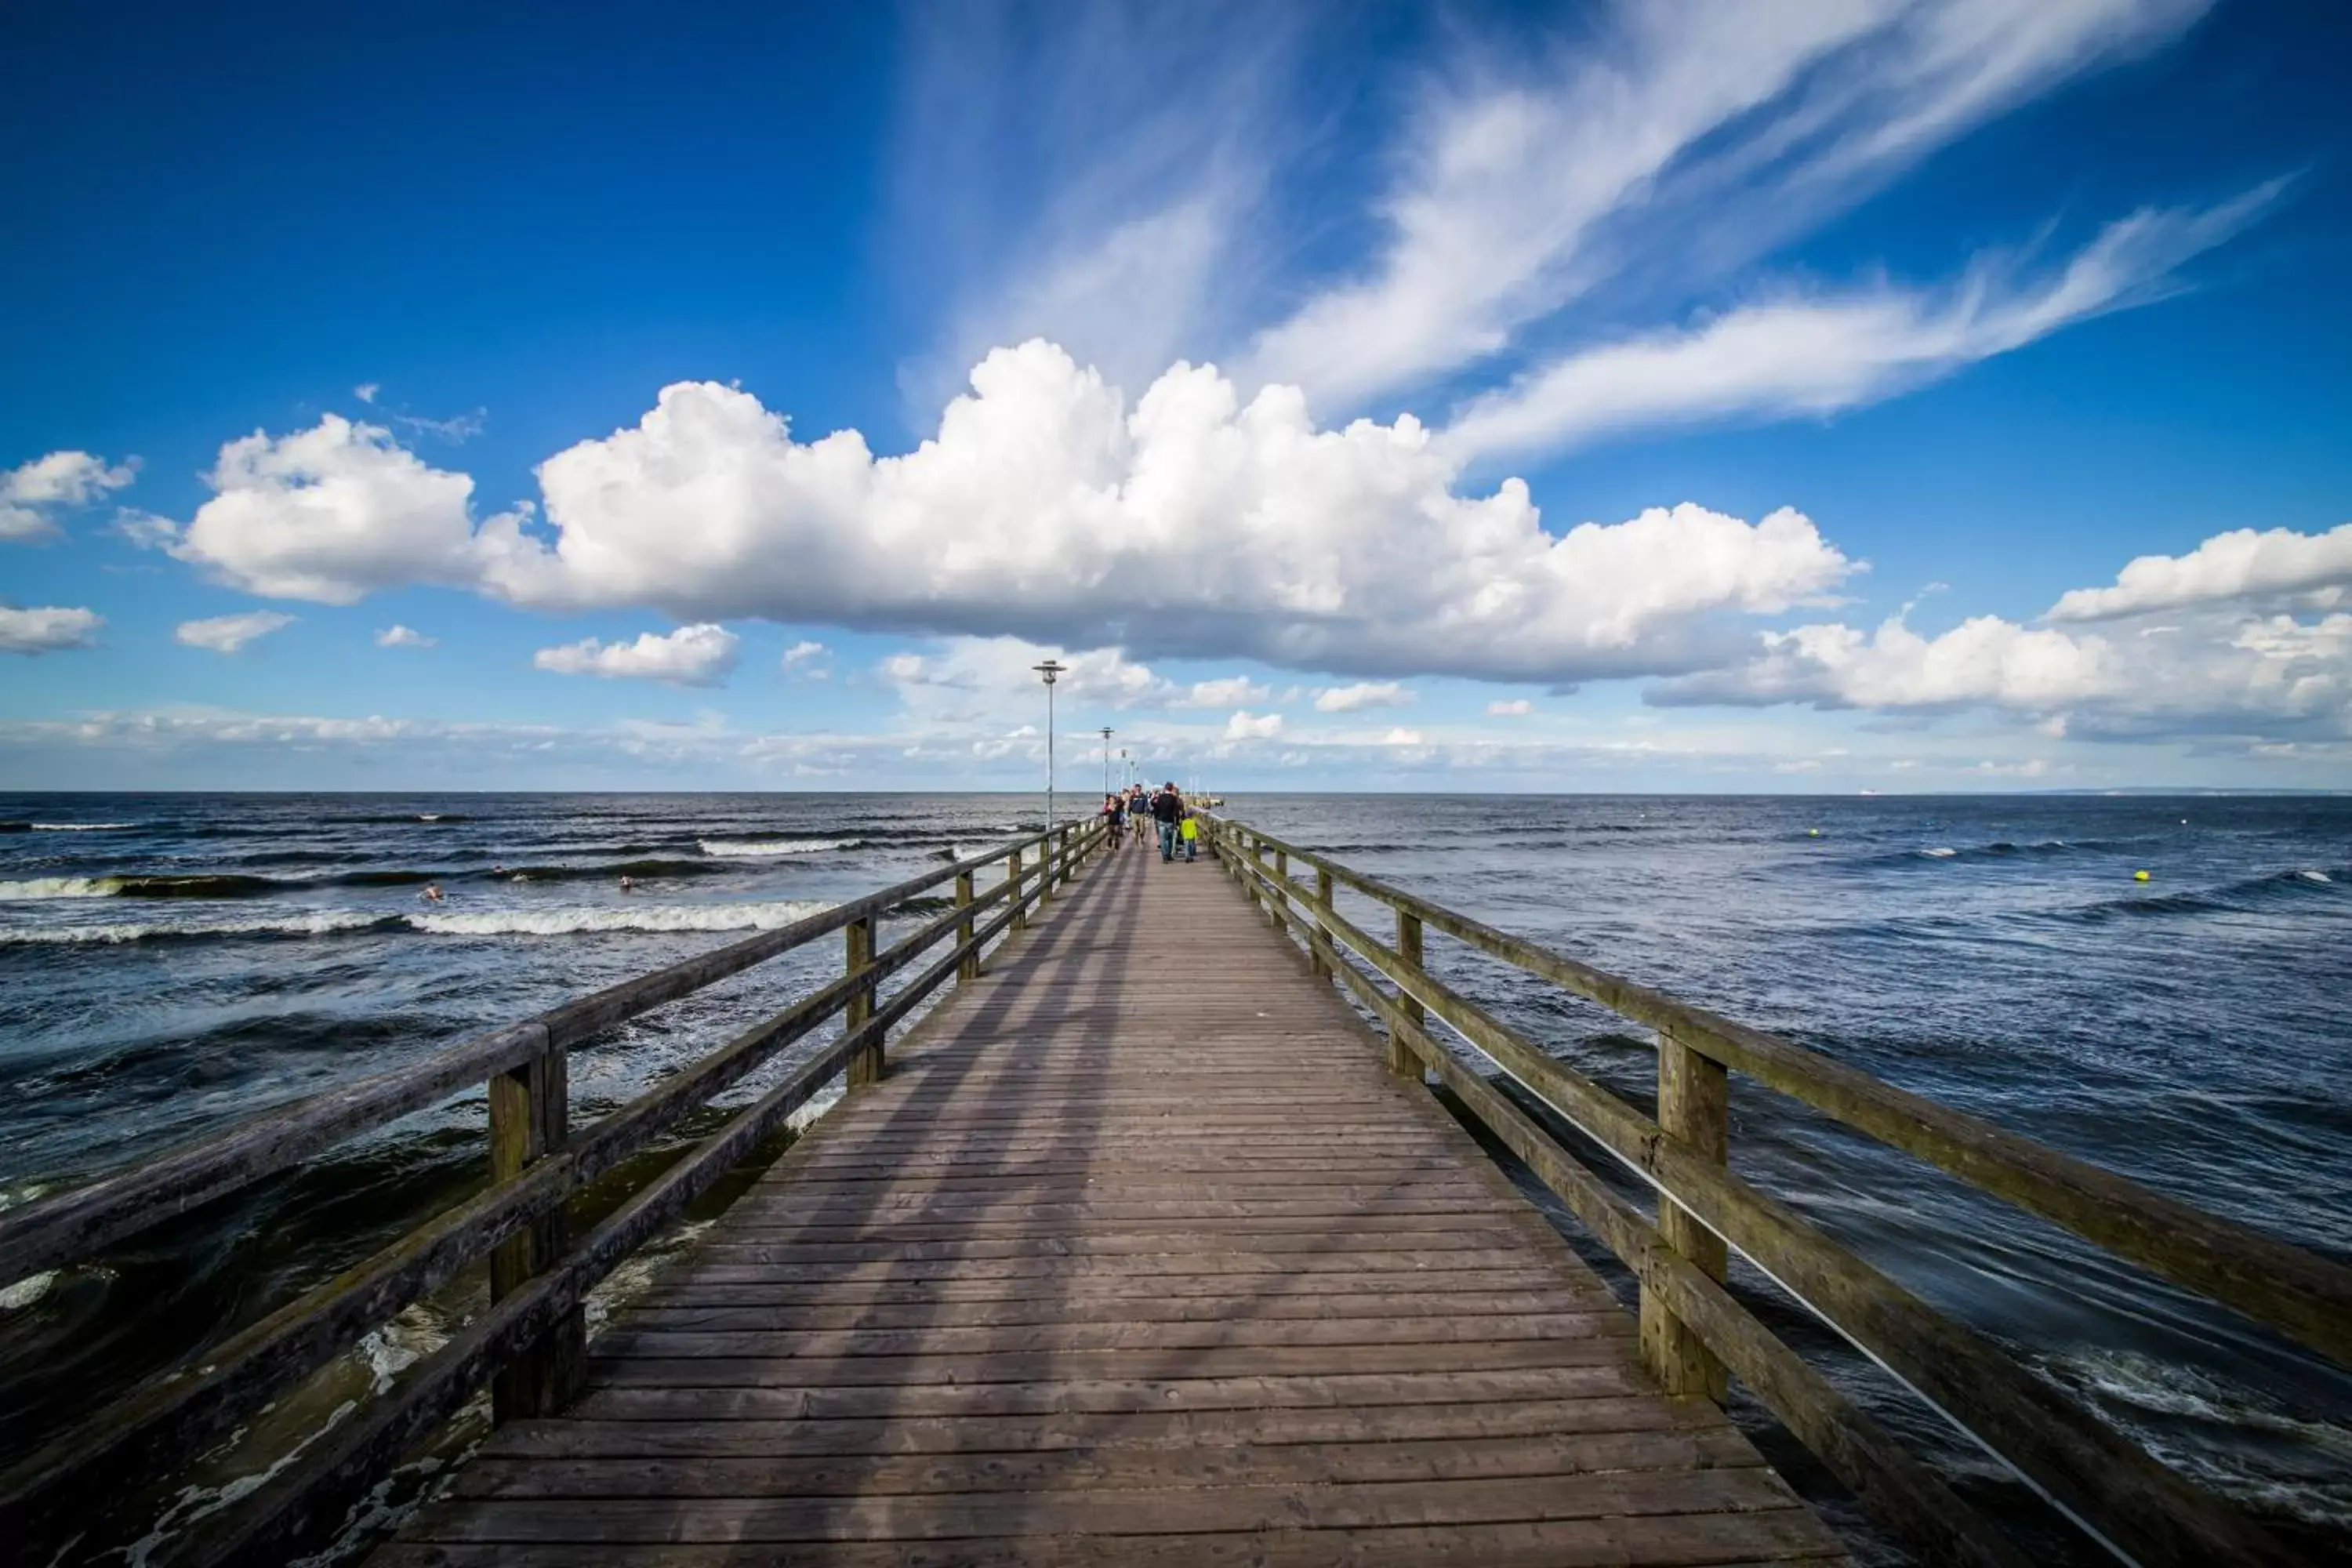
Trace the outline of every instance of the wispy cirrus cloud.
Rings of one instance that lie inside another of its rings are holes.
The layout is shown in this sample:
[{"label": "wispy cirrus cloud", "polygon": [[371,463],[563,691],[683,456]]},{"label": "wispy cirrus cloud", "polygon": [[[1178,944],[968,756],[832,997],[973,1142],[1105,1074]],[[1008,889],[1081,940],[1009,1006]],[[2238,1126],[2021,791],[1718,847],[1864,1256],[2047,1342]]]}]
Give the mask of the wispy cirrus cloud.
[{"label": "wispy cirrus cloud", "polygon": [[1423,110],[1403,135],[1395,180],[1380,204],[1388,237],[1369,268],[1309,294],[1294,313],[1255,338],[1242,378],[1302,384],[1327,411],[1394,395],[1522,348],[1525,334],[1570,305],[1630,280],[1635,292],[1702,286],[1845,207],[1902,169],[1999,110],[2071,75],[2176,37],[2206,8],[2207,0],[1864,0],[1790,8],[1730,4],[1612,7],[1588,37],[1555,38],[1517,59],[1470,62],[1426,90]]},{"label": "wispy cirrus cloud", "polygon": [[176,626],[174,638],[179,644],[226,655],[237,653],[252,643],[295,623],[296,617],[283,613],[261,610],[186,621]]},{"label": "wispy cirrus cloud", "polygon": [[1882,284],[1840,295],[1762,301],[1718,314],[1697,326],[1576,351],[1468,401],[1441,435],[1442,445],[1462,459],[1554,450],[1608,433],[1714,418],[1822,416],[1872,402],[2023,345],[2090,317],[2154,300],[2168,290],[2176,268],[2242,231],[2277,198],[2287,182],[2274,179],[2209,209],[2143,210],[2111,225],[2058,270],[2041,278],[2022,278],[2016,256],[1981,257],[1958,283],[1936,289]]}]

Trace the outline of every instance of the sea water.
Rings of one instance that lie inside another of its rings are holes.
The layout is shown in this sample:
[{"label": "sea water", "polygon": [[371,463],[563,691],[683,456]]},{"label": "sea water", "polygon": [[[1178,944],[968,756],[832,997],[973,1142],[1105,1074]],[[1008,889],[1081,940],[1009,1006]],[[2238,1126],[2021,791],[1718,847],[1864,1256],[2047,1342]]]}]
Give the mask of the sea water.
[{"label": "sea water", "polygon": [[[1229,813],[1512,931],[1796,1040],[1883,1078],[2341,1261],[2352,1252],[2352,799],[2267,797],[1520,797],[1357,795],[1234,796]],[[419,1058],[458,1037],[986,850],[1043,823],[1040,795],[0,795],[0,1204],[17,1204],[271,1105]],[[2287,1344],[1775,1095],[1734,1079],[1734,1167],[2200,1480],[2272,1517],[2317,1553],[2352,1543],[2352,1380]],[[110,1394],[363,1256],[479,1178],[483,1097],[478,1089],[79,1267],[0,1286],[0,1446],[13,1455]],[[573,1055],[575,1115],[608,1110],[838,971],[837,943],[823,942],[613,1032]],[[1563,1059],[1643,1103],[1654,1093],[1654,1056],[1643,1033],[1538,981],[1431,936],[1432,966]],[[1760,1280],[1734,1284],[1853,1394],[1996,1509],[2013,1492],[1994,1466]],[[430,1313],[406,1315],[362,1347],[362,1380],[383,1376],[439,1340]]]}]

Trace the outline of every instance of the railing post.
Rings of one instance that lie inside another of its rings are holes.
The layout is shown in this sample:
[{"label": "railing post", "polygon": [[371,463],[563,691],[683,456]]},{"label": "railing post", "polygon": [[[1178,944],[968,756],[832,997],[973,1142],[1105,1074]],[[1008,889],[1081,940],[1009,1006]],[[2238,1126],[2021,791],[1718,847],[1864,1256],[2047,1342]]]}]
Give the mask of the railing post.
[{"label": "railing post", "polygon": [[[974,901],[975,894],[973,873],[968,870],[958,874],[955,882],[955,902],[959,909],[968,911]],[[980,954],[976,950],[968,953],[959,963],[957,979],[959,987],[976,980],[981,974]],[[959,921],[956,930],[958,946],[971,942],[976,925],[969,911]]]},{"label": "railing post", "polygon": [[[488,1082],[491,1179],[496,1183],[518,1178],[531,1163],[562,1152],[568,1142],[568,1060],[564,1048],[551,1048]],[[584,1312],[576,1307],[538,1341],[497,1372],[493,1380],[493,1420],[498,1423],[556,1413],[577,1393],[584,1372]],[[491,1250],[489,1291],[494,1303],[519,1289],[533,1276],[551,1267],[570,1243],[567,1214],[561,1205],[541,1219],[520,1228]]]},{"label": "railing post", "polygon": [[[845,926],[845,973],[854,975],[870,967],[875,951],[875,917],[867,916]],[[853,1054],[847,1064],[847,1086],[853,1089],[880,1082],[885,1071],[883,1043],[877,1039],[870,1046]],[[870,990],[858,993],[845,1005],[844,1033],[853,1032],[868,1023],[874,1013],[874,994]]]},{"label": "railing post", "polygon": [[[1275,873],[1281,888],[1286,889],[1288,882],[1288,859],[1286,850],[1277,848],[1275,853]],[[1279,911],[1269,908],[1269,915],[1277,931],[1287,931]],[[1289,908],[1289,899],[1286,891],[1276,891],[1274,897],[1283,911]]]},{"label": "railing post", "polygon": [[1024,888],[1023,851],[1017,847],[1009,852],[1007,879],[1011,889],[1009,897],[1013,912],[1008,930],[1014,931],[1024,930],[1027,924],[1026,909],[1023,902]]},{"label": "railing post", "polygon": [[[1423,964],[1423,924],[1419,917],[1401,909],[1396,911],[1396,951],[1403,962],[1418,972]],[[1403,1040],[1391,1035],[1388,1068],[1393,1073],[1420,1082],[1423,1078],[1423,1063]],[[1401,1008],[1416,1028],[1426,1028],[1426,1012],[1423,1005],[1408,994],[1400,994]]]},{"label": "railing post", "polygon": [[[1334,879],[1328,868],[1318,868],[1316,886],[1318,901],[1328,908],[1332,904],[1334,897]],[[1314,973],[1327,982],[1336,978],[1331,968],[1327,965],[1319,954],[1310,945],[1310,963]],[[1330,932],[1318,918],[1314,927],[1327,945],[1330,941]]]},{"label": "railing post", "polygon": [[[1263,838],[1253,833],[1250,839],[1249,853],[1252,865],[1260,874],[1265,870],[1265,847]],[[1254,877],[1246,883],[1253,904],[1263,911],[1267,908],[1263,883],[1259,878]]]},{"label": "railing post", "polygon": [[1054,850],[1055,836],[1049,824],[1049,830],[1039,844],[1037,851],[1040,870],[1037,904],[1041,910],[1053,900],[1055,866]]},{"label": "railing post", "polygon": [[[1665,1133],[1716,1165],[1727,1165],[1728,1120],[1728,1079],[1727,1068],[1660,1031],[1658,1037],[1658,1121]],[[1727,1396],[1727,1367],[1645,1284],[1640,1304],[1641,1342],[1644,1359],[1667,1393],[1678,1394],[1706,1394],[1720,1405]],[[1658,1201],[1658,1231],[1664,1243],[1720,1283],[1727,1278],[1727,1252],[1724,1240],[1662,1193]]]}]

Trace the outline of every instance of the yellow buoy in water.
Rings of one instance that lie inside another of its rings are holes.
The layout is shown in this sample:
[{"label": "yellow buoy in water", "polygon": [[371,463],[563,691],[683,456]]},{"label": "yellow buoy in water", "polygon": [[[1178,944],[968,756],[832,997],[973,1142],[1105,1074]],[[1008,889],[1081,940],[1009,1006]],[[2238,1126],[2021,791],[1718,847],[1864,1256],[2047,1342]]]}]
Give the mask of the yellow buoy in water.
[{"label": "yellow buoy in water", "polygon": [[2134,872],[2134,879],[2138,882],[2147,882],[2151,879],[2150,873],[2144,868]]},{"label": "yellow buoy in water", "polygon": [[1818,827],[1809,830],[1809,836],[1816,837],[1821,837],[1821,831]]}]

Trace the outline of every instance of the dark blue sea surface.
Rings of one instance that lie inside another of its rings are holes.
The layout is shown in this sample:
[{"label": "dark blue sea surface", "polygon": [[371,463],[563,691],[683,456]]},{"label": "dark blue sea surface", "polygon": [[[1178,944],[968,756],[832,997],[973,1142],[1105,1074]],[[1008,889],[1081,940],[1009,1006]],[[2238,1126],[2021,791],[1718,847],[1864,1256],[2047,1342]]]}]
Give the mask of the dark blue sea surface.
[{"label": "dark blue sea surface", "polygon": [[[1235,796],[1229,813],[1502,927],[1762,1027],[2273,1235],[2352,1260],[2352,798]],[[1044,818],[1036,795],[0,796],[0,1204],[18,1203],[266,1106],[423,1055],[457,1037],[998,845]],[[2352,1540],[2352,1379],[2265,1333],[1767,1091],[1734,1079],[1734,1166],[2202,1481],[2286,1523],[2318,1552]],[[483,1157],[477,1091],[84,1267],[0,1287],[0,1443],[13,1453],[93,1400],[357,1258],[478,1177]],[[572,1071],[582,1115],[610,1109],[837,970],[830,943],[779,961],[582,1048]],[[1642,1103],[1654,1092],[1654,1056],[1642,1030],[1432,935],[1431,963],[1558,1055]],[[2000,1470],[1755,1278],[1736,1281],[1844,1384],[1969,1485],[1998,1490]],[[437,1341],[434,1322],[407,1321],[362,1350],[375,1377]]]}]

